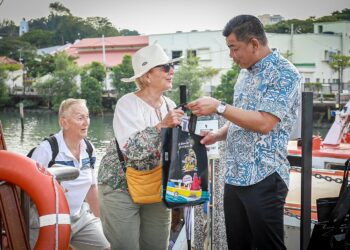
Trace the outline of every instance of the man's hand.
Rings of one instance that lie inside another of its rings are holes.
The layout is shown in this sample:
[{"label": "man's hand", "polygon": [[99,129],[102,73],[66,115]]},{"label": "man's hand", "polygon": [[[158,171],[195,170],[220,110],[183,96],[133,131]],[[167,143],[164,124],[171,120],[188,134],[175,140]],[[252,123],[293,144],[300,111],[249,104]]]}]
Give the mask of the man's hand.
[{"label": "man's hand", "polygon": [[210,115],[216,113],[216,109],[220,103],[220,101],[214,98],[210,97],[202,97],[198,99],[189,103],[188,103],[186,107],[192,110],[192,111],[195,115],[200,116]]},{"label": "man's hand", "polygon": [[200,136],[204,136],[200,142],[202,144],[206,145],[210,145],[216,143],[218,141],[218,137],[217,133],[208,131],[205,132],[200,134],[202,135]]}]

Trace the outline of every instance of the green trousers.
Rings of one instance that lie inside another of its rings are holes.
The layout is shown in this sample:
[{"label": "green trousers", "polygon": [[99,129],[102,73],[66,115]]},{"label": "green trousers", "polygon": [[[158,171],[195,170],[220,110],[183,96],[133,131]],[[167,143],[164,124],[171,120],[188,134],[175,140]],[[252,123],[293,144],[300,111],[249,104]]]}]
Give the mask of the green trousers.
[{"label": "green trousers", "polygon": [[148,204],[142,205],[135,204],[128,193],[117,190],[113,190],[109,185],[99,185],[98,187],[100,208],[101,212],[101,218],[104,232],[111,245],[112,250],[167,250],[168,248],[171,222],[171,210],[165,207],[163,203]]}]

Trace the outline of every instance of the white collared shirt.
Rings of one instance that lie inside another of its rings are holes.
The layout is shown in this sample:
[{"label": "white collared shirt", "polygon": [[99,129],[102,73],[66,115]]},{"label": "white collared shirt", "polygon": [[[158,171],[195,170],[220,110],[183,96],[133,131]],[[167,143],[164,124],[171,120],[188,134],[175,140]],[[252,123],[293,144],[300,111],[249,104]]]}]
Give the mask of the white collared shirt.
[{"label": "white collared shirt", "polygon": [[[55,162],[58,164],[79,168],[80,172],[79,176],[75,180],[69,181],[65,181],[61,182],[62,187],[66,190],[65,194],[69,205],[71,216],[78,214],[89,190],[92,184],[96,184],[96,177],[94,169],[90,169],[90,161],[88,153],[86,151],[86,145],[83,139],[80,144],[80,157],[79,161],[74,157],[68,148],[63,138],[63,131],[61,131],[53,136],[57,137],[56,138],[59,146],[59,151],[56,157]],[[47,167],[52,157],[52,151],[49,142],[45,140],[39,145],[33,153],[31,158],[36,161],[40,163],[43,167]],[[93,161],[96,161],[95,149],[94,148],[92,158],[93,156]]]}]

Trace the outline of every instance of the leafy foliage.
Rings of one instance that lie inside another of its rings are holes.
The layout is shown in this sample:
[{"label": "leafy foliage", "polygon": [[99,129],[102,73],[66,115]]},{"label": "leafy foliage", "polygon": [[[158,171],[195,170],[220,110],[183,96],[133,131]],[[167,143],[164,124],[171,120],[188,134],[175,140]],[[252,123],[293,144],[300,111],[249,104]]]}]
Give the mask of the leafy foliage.
[{"label": "leafy foliage", "polygon": [[102,110],[102,87],[98,80],[90,75],[90,76],[86,73],[81,75],[81,96],[82,98],[87,100],[87,105],[89,109],[90,113],[100,113]]},{"label": "leafy foliage", "polygon": [[106,73],[105,68],[101,63],[97,62],[93,62],[93,63],[85,67],[81,75],[81,97],[87,100],[87,105],[91,113],[98,113],[102,112],[102,95],[103,91],[102,87],[104,82]]},{"label": "leafy foliage", "polygon": [[50,31],[39,29],[34,29],[22,35],[20,39],[23,41],[30,43],[30,44],[35,46],[36,48],[40,48],[47,47],[51,45],[54,38],[54,34],[56,33]]},{"label": "leafy foliage", "polygon": [[331,55],[331,59],[332,59],[330,63],[329,64],[332,69],[339,73],[340,78],[340,82],[342,82],[343,75],[343,71],[347,68],[350,67],[350,56],[340,55]]},{"label": "leafy foliage", "polygon": [[0,67],[0,107],[2,107],[8,102],[9,98],[9,91],[7,86],[5,82],[7,78],[7,73],[6,75],[5,67]]},{"label": "leafy foliage", "polygon": [[112,83],[115,88],[117,92],[117,99],[128,93],[132,92],[136,90],[136,85],[133,83],[125,83],[120,80],[123,78],[128,78],[132,76],[133,76],[133,72],[131,60],[131,56],[126,54],[123,58],[122,64],[119,65],[112,68],[112,72],[113,72],[111,76],[112,80]]},{"label": "leafy foliage", "polygon": [[15,25],[14,21],[5,19],[0,22],[0,36],[15,37],[17,37],[19,32],[18,31],[18,26]]},{"label": "leafy foliage", "polygon": [[102,64],[98,62],[92,62],[90,66],[88,67],[89,71],[89,75],[94,78],[95,78],[102,86],[106,76],[106,70],[103,64]]},{"label": "leafy foliage", "polygon": [[53,55],[39,55],[34,58],[29,58],[31,59],[27,61],[26,66],[28,69],[28,76],[32,78],[40,77],[51,73],[55,70],[55,56]]},{"label": "leafy foliage", "polygon": [[214,97],[227,103],[232,104],[233,100],[234,86],[237,80],[240,70],[239,66],[237,64],[233,64],[231,69],[225,74],[221,76],[221,84],[216,87],[212,97]]},{"label": "leafy foliage", "polygon": [[30,43],[22,41],[22,40],[11,37],[5,37],[7,38],[0,39],[0,56],[6,56],[13,59],[20,61],[20,58],[26,60],[30,58],[34,57],[35,51],[35,47],[30,44]]},{"label": "leafy foliage", "polygon": [[187,90],[187,100],[189,101],[194,100],[198,98],[203,95],[202,88],[203,83],[211,78],[218,73],[218,70],[210,67],[203,67],[199,66],[199,58],[194,56],[190,56],[180,64],[180,66],[174,75],[173,84],[173,89],[170,94],[170,96],[176,103],[180,103],[180,90],[179,85],[185,85]]},{"label": "leafy foliage", "polygon": [[336,11],[331,14],[331,15],[318,18],[316,18],[312,16],[305,20],[302,20],[294,19],[282,21],[276,24],[271,25],[267,25],[265,26],[265,30],[266,32],[275,33],[290,33],[291,31],[291,24],[295,25],[294,26],[294,32],[297,33],[312,33],[313,31],[313,24],[317,22],[332,22],[346,20],[350,21],[350,9],[346,8],[341,11]]},{"label": "leafy foliage", "polygon": [[45,81],[37,83],[36,86],[38,93],[42,95],[48,102],[52,104],[53,110],[57,111],[61,102],[67,98],[75,98],[79,96],[77,87],[75,79],[79,72],[78,68],[69,56],[64,53],[59,53],[55,58],[55,69],[49,79]]}]

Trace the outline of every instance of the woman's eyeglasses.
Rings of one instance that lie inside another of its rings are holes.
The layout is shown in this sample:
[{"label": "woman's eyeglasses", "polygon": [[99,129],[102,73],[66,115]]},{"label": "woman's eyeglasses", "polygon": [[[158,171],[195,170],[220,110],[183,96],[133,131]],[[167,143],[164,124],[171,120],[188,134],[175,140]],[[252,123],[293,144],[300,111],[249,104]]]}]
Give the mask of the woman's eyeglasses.
[{"label": "woman's eyeglasses", "polygon": [[171,68],[174,69],[174,64],[172,63],[168,63],[170,64],[165,64],[156,66],[155,68],[158,67],[162,67],[164,72],[167,73],[169,72]]}]

